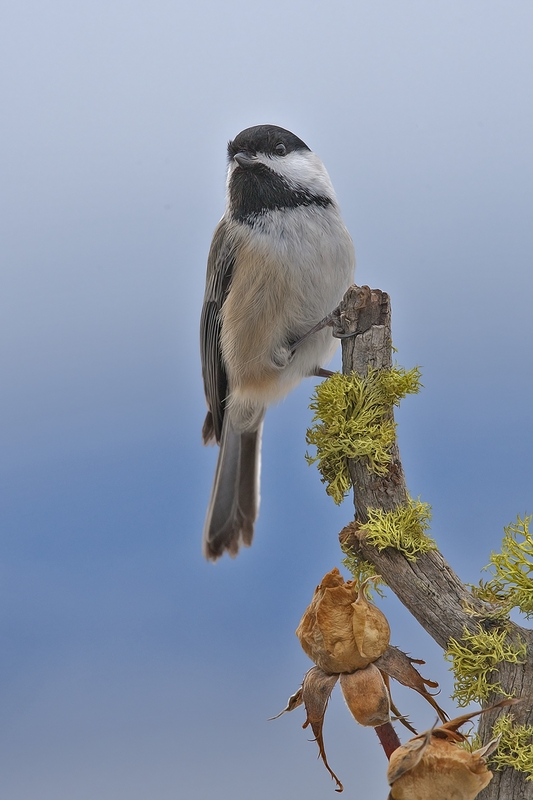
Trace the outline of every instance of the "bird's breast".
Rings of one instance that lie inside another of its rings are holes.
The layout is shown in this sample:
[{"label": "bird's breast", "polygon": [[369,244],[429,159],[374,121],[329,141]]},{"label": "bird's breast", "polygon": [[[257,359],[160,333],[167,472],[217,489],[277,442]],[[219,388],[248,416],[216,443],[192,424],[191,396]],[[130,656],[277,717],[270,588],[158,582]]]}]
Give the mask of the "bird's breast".
[{"label": "bird's breast", "polygon": [[309,374],[331,354],[332,345],[331,331],[311,337],[308,344],[297,351],[290,364],[283,364],[283,350],[305,333],[337,305],[353,278],[354,260],[352,242],[339,216],[309,207],[263,215],[253,227],[243,224],[237,232],[236,256],[231,287],[222,309],[222,354],[232,392],[286,394],[305,374]]}]

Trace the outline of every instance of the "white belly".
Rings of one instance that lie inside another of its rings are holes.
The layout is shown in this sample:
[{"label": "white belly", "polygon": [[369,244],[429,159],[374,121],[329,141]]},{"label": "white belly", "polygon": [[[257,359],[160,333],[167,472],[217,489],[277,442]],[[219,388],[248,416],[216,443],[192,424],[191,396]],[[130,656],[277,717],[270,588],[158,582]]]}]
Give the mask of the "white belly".
[{"label": "white belly", "polygon": [[265,407],[282,398],[304,378],[329,361],[338,343],[327,329],[313,335],[297,349],[288,363],[282,358],[293,343],[336,307],[353,279],[355,260],[352,241],[335,206],[327,209],[308,206],[263,215],[255,226],[239,225],[237,254],[230,291],[222,310],[222,354],[228,376],[230,392],[228,410],[236,427],[251,427],[249,420],[263,414]]}]

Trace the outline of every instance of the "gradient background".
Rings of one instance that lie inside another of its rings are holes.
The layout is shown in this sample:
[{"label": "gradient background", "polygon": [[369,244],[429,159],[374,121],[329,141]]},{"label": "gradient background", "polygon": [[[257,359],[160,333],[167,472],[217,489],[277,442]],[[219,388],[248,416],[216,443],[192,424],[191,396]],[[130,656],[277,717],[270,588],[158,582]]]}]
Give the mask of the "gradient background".
[{"label": "gradient background", "polygon": [[[533,6],[529,0],[402,0],[273,0],[269,3],[142,0],[23,0],[4,6],[0,28],[2,151],[0,344],[1,500],[0,796],[13,800],[257,800],[334,797],[334,785],[317,758],[300,709],[271,723],[310,665],[293,633],[321,575],[341,562],[336,533],[352,517],[351,501],[336,509],[304,457],[311,380],[268,414],[265,431],[262,506],[254,546],[233,560],[208,565],[201,556],[200,535],[217,453],[199,444],[204,412],[197,331],[210,236],[223,210],[226,142],[244,127],[268,121],[294,130],[323,158],[336,188],[358,255],[357,281],[391,292],[399,363],[422,366],[425,389],[398,412],[400,445],[411,493],[434,505],[433,535],[463,579],[475,582],[508,521],[533,508],[532,421],[532,279]],[[374,734],[351,720],[336,690],[326,720],[328,759],[345,784],[347,797],[386,798],[385,760]],[[427,661],[422,674],[442,681],[441,703],[452,712],[450,675],[439,650],[389,593],[383,605],[392,625],[394,643]],[[433,724],[434,712],[406,691],[396,691],[397,704],[422,728]]]}]

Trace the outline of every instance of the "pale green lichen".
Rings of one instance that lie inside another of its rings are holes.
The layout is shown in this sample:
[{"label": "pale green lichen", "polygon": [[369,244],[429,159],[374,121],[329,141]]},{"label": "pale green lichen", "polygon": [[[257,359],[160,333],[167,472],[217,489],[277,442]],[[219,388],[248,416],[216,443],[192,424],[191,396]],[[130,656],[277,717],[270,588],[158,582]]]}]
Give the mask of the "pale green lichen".
[{"label": "pale green lichen", "polygon": [[488,677],[504,661],[517,664],[524,663],[527,649],[525,642],[519,640],[517,644],[509,641],[507,631],[494,629],[486,631],[480,625],[475,633],[471,633],[465,628],[460,642],[451,637],[444,657],[452,664],[455,681],[454,691],[452,697],[460,707],[465,707],[472,702],[481,702],[487,700],[490,694],[494,692],[510,697],[498,681],[490,683]]},{"label": "pale green lichen", "polygon": [[466,600],[462,600],[463,611],[468,615],[474,618],[483,619],[485,622],[490,621],[490,623],[501,627],[506,625],[509,621],[509,614],[502,609],[501,605],[493,602],[485,595],[481,593],[479,587],[468,584],[475,598],[483,600],[483,606],[481,610],[479,604],[474,605]]},{"label": "pale green lichen", "polygon": [[496,722],[493,728],[493,737],[501,735],[498,749],[490,758],[490,766],[500,770],[506,766],[510,766],[519,771],[529,773],[526,781],[533,781],[533,726],[527,725],[514,725],[513,714],[507,714],[500,717]]},{"label": "pale green lichen", "polygon": [[522,519],[519,515],[516,522],[504,527],[505,532],[500,553],[493,552],[490,557],[490,562],[485,569],[492,571],[493,577],[487,582],[480,582],[479,586],[472,587],[473,594],[502,612],[508,614],[512,608],[517,608],[529,618],[533,617],[533,535],[528,531],[533,516],[526,516]]},{"label": "pale green lichen", "polygon": [[431,508],[429,504],[408,497],[408,504],[386,512],[378,508],[367,508],[368,521],[360,526],[360,531],[365,534],[367,542],[375,547],[380,551],[388,547],[392,547],[400,552],[410,561],[415,561],[417,557],[431,550],[437,550],[436,542],[424,532],[429,528],[431,516]]},{"label": "pale green lichen", "polygon": [[316,447],[316,456],[305,455],[309,464],[317,462],[322,481],[327,484],[326,491],[339,505],[352,485],[347,460],[365,458],[369,472],[384,476],[391,461],[391,448],[396,438],[396,426],[391,414],[392,407],[408,394],[416,394],[420,389],[420,371],[417,367],[409,371],[399,367],[388,370],[378,370],[369,367],[367,375],[363,378],[355,373],[349,375],[335,374],[317,386],[310,407],[314,414],[312,427],[308,430],[306,439],[308,444]]},{"label": "pale green lichen", "polygon": [[467,736],[467,738],[461,742],[457,742],[457,745],[468,752],[473,752],[483,747],[483,743],[479,734],[476,730],[470,734],[463,734]]},{"label": "pale green lichen", "polygon": [[[343,566],[347,568],[352,575],[358,585],[360,585],[370,578],[374,578],[377,574],[375,566],[357,555],[351,549],[343,550],[345,557],[342,561]],[[381,587],[387,585],[379,577],[367,585],[365,590],[369,599],[373,599],[372,590],[373,588],[380,597],[385,597]]]}]

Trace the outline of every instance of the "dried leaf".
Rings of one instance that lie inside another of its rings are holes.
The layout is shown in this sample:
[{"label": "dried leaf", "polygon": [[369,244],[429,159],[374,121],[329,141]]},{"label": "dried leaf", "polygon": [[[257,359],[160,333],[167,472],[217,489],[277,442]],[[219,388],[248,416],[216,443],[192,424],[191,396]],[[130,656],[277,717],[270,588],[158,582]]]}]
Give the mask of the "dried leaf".
[{"label": "dried leaf", "polygon": [[493,705],[477,711],[464,714],[454,718],[446,722],[441,726],[437,728],[433,731],[434,735],[444,738],[462,741],[467,737],[458,732],[458,728],[475,717],[495,709],[507,707],[519,703],[521,699],[505,698]]},{"label": "dried leaf", "polygon": [[288,700],[286,708],[285,708],[275,716],[269,719],[268,722],[279,718],[285,713],[292,711],[303,703],[303,689],[301,686],[297,691],[297,692],[290,696]]},{"label": "dried leaf", "polygon": [[425,687],[437,688],[438,684],[422,677],[418,671],[413,667],[413,663],[426,663],[420,660],[411,659],[404,653],[396,647],[389,645],[385,652],[379,658],[374,661],[375,666],[397,681],[421,694],[436,711],[440,719],[444,722],[448,719],[448,715],[441,709],[434,699],[433,695]]},{"label": "dried leaf", "polygon": [[316,666],[310,669],[304,677],[302,688],[302,698],[307,712],[308,722],[321,720],[324,716],[331,693],[338,680],[339,675],[329,675]]},{"label": "dried leaf", "polygon": [[387,775],[389,783],[389,785],[393,785],[403,774],[415,768],[422,758],[431,738],[431,730],[421,736],[410,740],[395,751],[391,757]]},{"label": "dried leaf", "polygon": [[414,727],[410,724],[407,717],[400,712],[394,703],[393,700],[390,687],[390,676],[383,672],[381,672],[384,681],[387,688],[389,694],[390,706],[392,712],[395,716],[392,721],[396,720],[395,719],[401,722],[409,731],[415,735],[419,734]]},{"label": "dried leaf", "polygon": [[499,734],[498,736],[491,740],[488,744],[481,748],[477,750],[473,751],[473,755],[479,757],[485,759],[498,749],[502,734]]},{"label": "dried leaf", "polygon": [[319,749],[319,753],[326,768],[337,784],[336,792],[343,792],[343,785],[328,764],[323,740],[322,731],[325,712],[332,691],[338,679],[339,675],[329,675],[316,666],[309,670],[304,678],[302,689],[302,695],[307,714],[307,718],[303,728],[310,724]]}]

